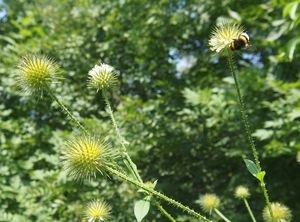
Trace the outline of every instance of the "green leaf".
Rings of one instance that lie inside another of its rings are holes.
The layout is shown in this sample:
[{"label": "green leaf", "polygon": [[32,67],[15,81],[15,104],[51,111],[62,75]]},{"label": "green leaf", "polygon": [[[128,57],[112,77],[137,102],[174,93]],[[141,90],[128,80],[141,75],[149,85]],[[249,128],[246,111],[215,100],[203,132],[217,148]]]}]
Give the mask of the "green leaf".
[{"label": "green leaf", "polygon": [[260,140],[264,140],[269,138],[274,134],[273,130],[259,129],[254,132],[256,133],[253,133],[253,137],[254,136],[260,139]]},{"label": "green leaf", "polygon": [[264,177],[266,174],[266,172],[264,171],[262,171],[256,174],[256,178],[261,182],[263,182],[264,178]]},{"label": "green leaf", "polygon": [[255,177],[256,177],[256,176],[259,172],[259,170],[253,161],[252,161],[248,159],[244,159],[244,161],[249,172]]},{"label": "green leaf", "polygon": [[137,201],[135,204],[134,209],[134,213],[136,218],[138,222],[141,222],[145,217],[148,213],[150,208],[150,203],[147,197],[145,199]]},{"label": "green leaf", "polygon": [[297,15],[296,13],[298,5],[299,4],[298,1],[293,1],[295,2],[292,2],[286,5],[283,11],[283,15],[285,18],[288,14],[292,20],[296,20],[297,19]]},{"label": "green leaf", "polygon": [[229,8],[228,7],[228,11],[227,9],[229,16],[238,21],[241,21],[241,17],[238,12],[234,11]]},{"label": "green leaf", "polygon": [[289,56],[289,60],[292,61],[294,56],[294,53],[297,45],[300,41],[300,38],[293,38],[293,39],[289,41],[288,46]]}]

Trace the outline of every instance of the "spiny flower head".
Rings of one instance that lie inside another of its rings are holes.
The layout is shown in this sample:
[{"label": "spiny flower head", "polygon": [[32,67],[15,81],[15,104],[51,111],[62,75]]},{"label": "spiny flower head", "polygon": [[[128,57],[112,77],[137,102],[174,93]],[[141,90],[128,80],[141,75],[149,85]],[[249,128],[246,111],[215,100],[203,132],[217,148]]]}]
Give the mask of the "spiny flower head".
[{"label": "spiny flower head", "polygon": [[210,50],[220,53],[228,49],[229,51],[231,43],[235,40],[233,39],[238,39],[239,35],[243,33],[244,32],[244,28],[240,25],[234,24],[227,22],[223,22],[220,26],[216,26],[212,32],[209,41]]},{"label": "spiny flower head", "polygon": [[85,217],[86,221],[90,222],[99,221],[104,221],[110,218],[111,208],[105,201],[99,200],[93,200],[95,201],[91,201],[86,207],[85,212]]},{"label": "spiny flower head", "polygon": [[18,82],[21,87],[26,93],[33,94],[41,94],[45,90],[53,83],[57,80],[58,72],[58,67],[53,60],[45,56],[41,55],[28,55],[23,58],[18,66],[19,71]]},{"label": "spiny flower head", "polygon": [[[292,217],[291,211],[290,211],[288,207],[280,203],[276,202],[275,203],[271,203],[271,207],[273,215],[273,216],[276,222],[290,222]],[[263,211],[263,217],[264,221],[268,222],[272,222],[272,217],[271,219],[270,213],[268,207],[265,207]]]},{"label": "spiny flower head", "polygon": [[250,196],[249,189],[247,187],[243,186],[238,186],[235,190],[235,197],[239,199],[246,199]]},{"label": "spiny flower head", "polygon": [[85,136],[83,137],[79,137],[69,141],[66,146],[66,149],[62,156],[63,163],[65,168],[71,176],[72,176],[76,179],[82,179],[86,178],[89,179],[96,176],[97,172],[104,174],[106,170],[106,167],[114,165],[114,160],[117,155],[107,144],[101,141],[95,137],[89,136]]},{"label": "spiny flower head", "polygon": [[106,90],[116,85],[117,81],[116,72],[114,68],[111,66],[103,63],[99,65],[95,65],[94,68],[91,69],[88,74],[89,76],[89,84],[91,87],[96,89],[97,91],[102,90]]},{"label": "spiny flower head", "polygon": [[211,213],[212,211],[213,210],[219,206],[220,202],[220,200],[217,195],[213,194],[207,194],[203,195],[200,199],[200,204],[202,208],[205,212]]}]

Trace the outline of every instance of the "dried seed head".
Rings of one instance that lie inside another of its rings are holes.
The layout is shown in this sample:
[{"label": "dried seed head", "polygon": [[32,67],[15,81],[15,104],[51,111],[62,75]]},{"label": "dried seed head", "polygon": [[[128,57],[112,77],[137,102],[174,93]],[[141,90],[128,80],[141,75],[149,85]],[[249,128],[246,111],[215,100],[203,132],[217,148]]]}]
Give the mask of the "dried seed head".
[{"label": "dried seed head", "polygon": [[85,219],[87,222],[102,221],[109,219],[111,212],[111,208],[105,201],[99,200],[93,200],[95,201],[91,201],[86,207],[85,212]]},{"label": "dried seed head", "polygon": [[95,65],[94,68],[91,69],[88,74],[89,75],[88,79],[89,77],[88,83],[89,81],[89,86],[96,89],[97,91],[102,90],[106,90],[116,85],[117,81],[116,71],[115,70],[112,66],[105,64],[101,64],[99,65]]},{"label": "dried seed head", "polygon": [[236,39],[238,39],[239,35],[244,32],[244,28],[239,25],[230,23],[228,22],[223,22],[220,26],[216,26],[212,32],[209,40],[209,44],[211,51],[216,51],[214,52],[220,53],[226,50],[226,49],[229,50],[230,48],[231,43]]},{"label": "dried seed head", "polygon": [[111,149],[108,145],[98,139],[94,137],[88,136],[83,137],[75,138],[67,143],[66,149],[62,156],[63,163],[65,168],[71,176],[78,180],[87,178],[96,177],[96,174],[99,172],[103,174],[106,172],[106,167],[114,165],[114,160],[118,154]]},{"label": "dried seed head", "polygon": [[42,94],[44,90],[48,87],[58,79],[58,67],[53,60],[45,56],[41,55],[29,55],[24,57],[18,66],[19,71],[18,82],[21,88],[27,93],[32,95],[37,94]]},{"label": "dried seed head", "polygon": [[[271,203],[271,207],[273,215],[273,216],[276,222],[290,222],[292,217],[292,216],[291,212],[288,207],[280,203],[274,202],[276,203]],[[264,221],[268,222],[272,222],[272,220],[268,207],[265,207],[263,211],[263,217]]]},{"label": "dried seed head", "polygon": [[213,210],[219,206],[220,202],[220,200],[217,195],[213,194],[207,194],[203,195],[200,199],[200,204],[203,210],[204,211],[208,213],[211,213],[212,211]]},{"label": "dried seed head", "polygon": [[238,186],[235,190],[235,197],[239,199],[246,199],[250,196],[249,189],[247,187],[243,186]]}]

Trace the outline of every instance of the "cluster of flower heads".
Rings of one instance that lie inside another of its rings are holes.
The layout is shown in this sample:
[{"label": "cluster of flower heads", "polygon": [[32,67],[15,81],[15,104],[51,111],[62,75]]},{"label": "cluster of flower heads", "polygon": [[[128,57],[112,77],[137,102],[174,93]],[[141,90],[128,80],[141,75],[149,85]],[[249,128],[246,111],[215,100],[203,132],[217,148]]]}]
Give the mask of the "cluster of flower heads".
[{"label": "cluster of flower heads", "polygon": [[[63,152],[62,159],[64,166],[68,173],[77,180],[95,178],[97,173],[105,174],[108,167],[115,167],[115,160],[118,154],[105,143],[97,138],[89,135],[75,138],[67,143],[66,150]],[[55,83],[58,78],[58,67],[53,60],[41,55],[31,55],[23,58],[18,67],[20,71],[18,81],[20,86],[27,92],[31,94],[41,93],[49,88],[52,83]],[[237,38],[244,32],[244,28],[236,24],[224,23],[213,30],[209,43],[210,49],[218,53],[229,50],[232,43]],[[98,91],[103,90],[107,90],[115,86],[117,82],[117,72],[112,66],[102,63],[93,67],[88,74],[88,85]],[[87,222],[102,221],[109,219],[111,211],[111,207],[105,202],[101,200],[94,200],[87,205],[85,211],[85,218]],[[290,222],[292,216],[290,211],[285,205],[278,203],[271,203],[273,215],[277,222]],[[211,214],[213,210],[217,209],[220,204],[220,200],[218,196],[214,194],[206,194],[201,197],[199,203],[204,211]],[[235,191],[235,197],[239,199],[247,199],[250,195],[248,188],[242,186],[238,186]],[[271,222],[272,220],[270,213],[267,207],[263,211],[263,217],[266,222]]]},{"label": "cluster of flower heads", "polygon": [[[62,160],[64,167],[70,176],[77,180],[90,179],[96,177],[97,173],[105,174],[108,167],[114,167],[118,153],[107,144],[96,137],[88,135],[76,137],[66,143],[66,148],[62,155]],[[24,57],[18,66],[19,71],[18,82],[20,87],[26,92],[34,95],[41,94],[45,91],[49,91],[52,84],[58,80],[58,65],[51,59],[42,55],[29,55]],[[95,66],[88,74],[88,79],[89,85],[97,90],[107,90],[116,84],[116,72],[113,67],[106,64],[101,64]],[[88,222],[108,220],[111,210],[110,206],[101,200],[95,200],[88,204],[85,211],[85,218]]]},{"label": "cluster of flower heads", "polygon": [[[36,94],[40,94],[44,91],[48,90],[52,83],[56,83],[59,78],[58,65],[51,59],[43,55],[28,55],[23,58],[18,66],[19,71],[18,80],[19,86],[27,93],[35,95]],[[88,85],[98,91],[102,90],[106,90],[113,87],[117,84],[117,71],[111,66],[107,64],[101,63],[100,65],[96,65],[89,71],[88,76]]]},{"label": "cluster of flower heads", "polygon": [[[290,222],[292,218],[292,216],[291,212],[288,207],[283,204],[275,202],[276,203],[271,203],[271,208],[273,215],[274,218],[276,222]],[[205,195],[201,196],[199,201],[200,205],[204,212],[211,214],[214,210],[218,208],[220,204],[220,199],[217,195],[213,194],[203,194]],[[244,186],[237,186],[234,192],[235,197],[242,200],[242,199],[246,199],[250,197],[250,193],[248,188]],[[266,206],[263,210],[263,218],[265,222],[273,222],[268,207]]]}]

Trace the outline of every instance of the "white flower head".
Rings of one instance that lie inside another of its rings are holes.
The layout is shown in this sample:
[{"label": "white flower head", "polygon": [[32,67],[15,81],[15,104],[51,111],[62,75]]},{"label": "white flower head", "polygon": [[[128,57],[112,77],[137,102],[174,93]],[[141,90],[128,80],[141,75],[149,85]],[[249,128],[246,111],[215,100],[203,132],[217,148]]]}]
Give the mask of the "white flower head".
[{"label": "white flower head", "polygon": [[85,218],[87,222],[106,221],[110,218],[111,211],[111,207],[105,201],[101,200],[94,200],[87,205],[85,211]]},{"label": "white flower head", "polygon": [[235,190],[235,197],[239,199],[245,199],[249,198],[250,195],[249,190],[247,187],[243,186],[238,186]]},{"label": "white flower head", "polygon": [[199,200],[201,206],[204,211],[211,214],[212,210],[213,210],[219,206],[220,202],[220,200],[218,196],[214,194],[206,194],[202,196],[201,195],[200,202]]},{"label": "white flower head", "polygon": [[113,67],[107,64],[101,63],[103,64],[97,65],[96,65],[89,71],[88,76],[89,80],[89,84],[91,87],[96,89],[97,91],[102,90],[106,90],[116,85],[117,82],[116,71]]},{"label": "white flower head", "polygon": [[225,50],[230,48],[231,43],[236,39],[238,39],[239,35],[243,33],[245,31],[243,27],[239,25],[232,23],[228,22],[224,22],[220,24],[221,25],[215,27],[211,34],[211,36],[209,40],[209,45],[211,50],[220,53]]}]

